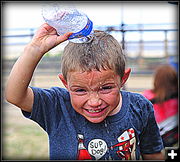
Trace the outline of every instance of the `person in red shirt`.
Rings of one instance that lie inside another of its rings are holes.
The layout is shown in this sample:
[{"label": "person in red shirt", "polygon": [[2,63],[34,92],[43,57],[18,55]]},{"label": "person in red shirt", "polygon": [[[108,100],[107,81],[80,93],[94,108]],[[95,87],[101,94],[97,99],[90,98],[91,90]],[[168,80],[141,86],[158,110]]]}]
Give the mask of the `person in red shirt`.
[{"label": "person in red shirt", "polygon": [[156,120],[160,130],[160,133],[162,137],[164,144],[165,147],[171,147],[178,142],[178,82],[177,73],[175,69],[172,66],[168,65],[161,65],[157,67],[157,68],[154,75],[154,85],[153,89],[150,89],[146,90],[142,93],[147,99],[151,101],[154,107],[154,111]]}]

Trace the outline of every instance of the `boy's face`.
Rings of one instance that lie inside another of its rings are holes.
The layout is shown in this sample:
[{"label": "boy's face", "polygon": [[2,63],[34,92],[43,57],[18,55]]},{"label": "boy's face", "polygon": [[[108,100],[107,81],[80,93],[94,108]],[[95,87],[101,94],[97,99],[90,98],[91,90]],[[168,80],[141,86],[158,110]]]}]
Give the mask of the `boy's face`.
[{"label": "boy's face", "polygon": [[115,114],[120,110],[119,101],[120,103],[120,93],[119,91],[121,86],[120,77],[111,70],[104,70],[98,71],[94,70],[90,72],[69,72],[67,78],[67,82],[62,81],[70,93],[71,98],[71,102],[74,109],[88,120],[94,123],[98,123],[102,121],[108,116]]}]

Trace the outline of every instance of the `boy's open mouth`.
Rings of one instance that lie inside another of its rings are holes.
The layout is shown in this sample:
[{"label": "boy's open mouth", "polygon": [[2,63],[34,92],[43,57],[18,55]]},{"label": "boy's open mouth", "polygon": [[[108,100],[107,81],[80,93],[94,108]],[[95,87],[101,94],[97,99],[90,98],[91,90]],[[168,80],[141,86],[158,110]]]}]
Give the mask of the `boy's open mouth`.
[{"label": "boy's open mouth", "polygon": [[87,115],[94,116],[101,116],[104,112],[104,110],[105,112],[107,107],[103,108],[99,108],[93,109],[86,109],[84,108],[85,111]]},{"label": "boy's open mouth", "polygon": [[86,111],[89,111],[87,112],[95,113],[103,111],[103,109],[95,110],[90,109]]}]

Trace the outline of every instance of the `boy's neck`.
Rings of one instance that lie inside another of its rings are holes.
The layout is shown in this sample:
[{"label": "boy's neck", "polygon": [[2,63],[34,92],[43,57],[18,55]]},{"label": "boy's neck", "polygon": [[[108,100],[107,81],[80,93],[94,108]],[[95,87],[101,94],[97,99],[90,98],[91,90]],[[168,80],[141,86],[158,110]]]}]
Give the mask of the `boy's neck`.
[{"label": "boy's neck", "polygon": [[117,106],[108,116],[111,116],[117,114],[120,110],[122,106],[122,96],[120,92],[119,98],[120,96],[119,103]]}]

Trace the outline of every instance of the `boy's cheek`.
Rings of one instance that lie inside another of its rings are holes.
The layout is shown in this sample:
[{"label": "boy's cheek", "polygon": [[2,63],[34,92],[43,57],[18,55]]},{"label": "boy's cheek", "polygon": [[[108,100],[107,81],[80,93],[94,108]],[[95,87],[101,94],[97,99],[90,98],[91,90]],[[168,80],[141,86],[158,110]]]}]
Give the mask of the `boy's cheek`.
[{"label": "boy's cheek", "polygon": [[80,96],[82,97],[77,96],[79,97],[73,96],[71,96],[71,102],[72,106],[76,109],[79,109],[80,108],[84,105],[85,101],[84,97]]},{"label": "boy's cheek", "polygon": [[117,89],[117,91],[112,92],[108,94],[103,95],[102,98],[102,99],[108,103],[113,103],[115,100],[117,102],[119,98],[120,94],[120,93]]}]

